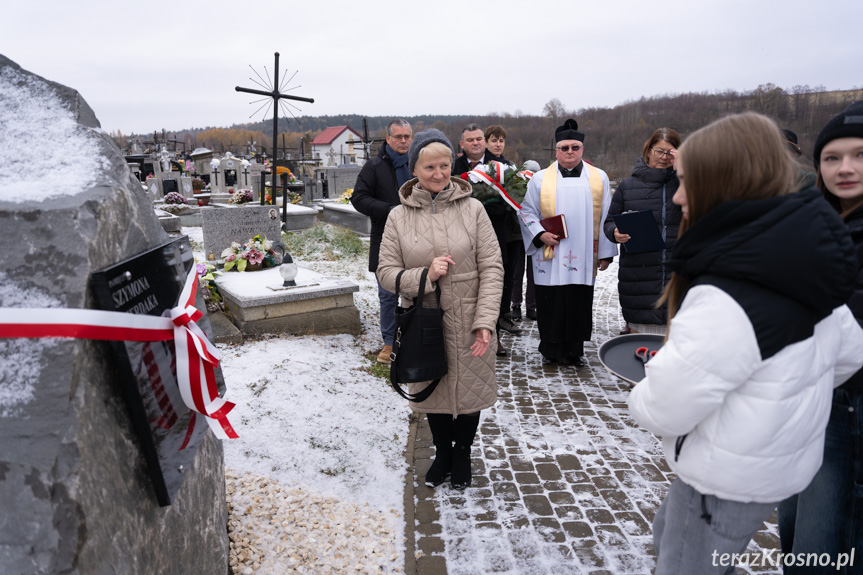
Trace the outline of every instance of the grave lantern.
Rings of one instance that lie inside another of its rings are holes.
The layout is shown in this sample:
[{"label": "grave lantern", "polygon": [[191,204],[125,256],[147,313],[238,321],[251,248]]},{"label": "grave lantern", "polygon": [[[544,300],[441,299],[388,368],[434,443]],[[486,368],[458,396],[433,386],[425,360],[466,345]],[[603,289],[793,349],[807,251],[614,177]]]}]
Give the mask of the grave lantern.
[{"label": "grave lantern", "polygon": [[298,273],[298,268],[296,264],[289,253],[285,253],[282,263],[279,269],[280,274],[284,280],[283,287],[297,286],[295,279]]}]

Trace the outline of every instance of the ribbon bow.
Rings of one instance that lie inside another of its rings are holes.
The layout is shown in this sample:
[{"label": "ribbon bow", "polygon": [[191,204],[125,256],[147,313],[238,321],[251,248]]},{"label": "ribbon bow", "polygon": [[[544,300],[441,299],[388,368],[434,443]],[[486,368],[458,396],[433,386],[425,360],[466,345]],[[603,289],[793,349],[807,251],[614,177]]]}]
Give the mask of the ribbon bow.
[{"label": "ribbon bow", "polygon": [[214,371],[219,362],[219,352],[196,323],[203,315],[194,305],[198,284],[198,276],[195,266],[191,267],[177,305],[169,311],[169,317],[165,317],[86,309],[28,308],[3,308],[0,320],[0,338],[33,338],[58,337],[99,340],[148,342],[174,340],[177,357],[177,377],[179,389],[185,405],[192,411],[188,431],[182,450],[187,444],[196,423],[195,414],[201,413],[218,439],[237,438],[237,434],[227,419],[227,415],[236,405],[219,397]]}]

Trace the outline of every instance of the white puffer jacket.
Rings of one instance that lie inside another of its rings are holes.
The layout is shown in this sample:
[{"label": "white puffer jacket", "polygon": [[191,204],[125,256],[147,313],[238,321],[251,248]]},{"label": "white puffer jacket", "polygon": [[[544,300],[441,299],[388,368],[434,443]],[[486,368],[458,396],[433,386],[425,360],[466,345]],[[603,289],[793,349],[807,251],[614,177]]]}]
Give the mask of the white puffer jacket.
[{"label": "white puffer jacket", "polygon": [[630,411],[639,424],[662,438],[667,461],[682,480],[700,492],[739,502],[775,503],[805,489],[822,463],[825,429],[831,408],[832,388],[846,381],[863,364],[863,333],[849,309],[844,305],[816,324],[813,336],[788,346],[766,360],[762,360],[756,334],[745,311],[728,293],[709,284],[691,288],[671,323],[668,340],[646,367],[647,377],[633,388],[629,400]]}]

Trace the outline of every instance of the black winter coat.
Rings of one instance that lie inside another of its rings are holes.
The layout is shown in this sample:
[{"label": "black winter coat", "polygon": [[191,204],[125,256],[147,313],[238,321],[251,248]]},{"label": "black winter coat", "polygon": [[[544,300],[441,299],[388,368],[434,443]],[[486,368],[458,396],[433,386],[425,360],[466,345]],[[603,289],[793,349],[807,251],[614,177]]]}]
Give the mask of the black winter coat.
[{"label": "black winter coat", "polygon": [[386,151],[386,146],[382,146],[379,154],[364,164],[358,176],[351,198],[352,205],[359,212],[370,217],[371,221],[369,260],[369,271],[376,272],[378,266],[380,246],[388,215],[391,209],[401,204],[398,192],[399,188],[393,163]]},{"label": "black winter coat", "polygon": [[[850,309],[859,323],[863,326],[863,208],[859,208],[844,219],[854,244],[856,251],[859,269],[855,286],[854,291],[847,304]],[[854,375],[843,385],[843,389],[852,389],[859,390],[863,389],[863,369]]]},{"label": "black winter coat", "polygon": [[611,204],[603,230],[608,239],[615,243],[614,231],[616,227],[611,216],[628,211],[651,210],[660,232],[665,240],[666,249],[660,252],[630,254],[626,252],[625,244],[621,247],[618,290],[624,318],[628,323],[653,324],[665,324],[667,320],[667,308],[654,309],[656,303],[672,274],[667,265],[670,251],[675,245],[682,216],[681,208],[671,201],[679,185],[679,181],[673,169],[650,168],[639,158],[630,177],[623,180],[612,197]]}]

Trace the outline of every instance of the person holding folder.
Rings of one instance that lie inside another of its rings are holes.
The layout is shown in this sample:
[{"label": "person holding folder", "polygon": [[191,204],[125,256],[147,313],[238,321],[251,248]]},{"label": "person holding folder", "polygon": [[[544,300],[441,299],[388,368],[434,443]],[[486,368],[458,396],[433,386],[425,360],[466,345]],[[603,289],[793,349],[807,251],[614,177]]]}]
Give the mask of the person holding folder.
[{"label": "person holding folder", "polygon": [[[668,256],[676,241],[681,220],[681,208],[671,201],[680,184],[676,172],[677,149],[681,143],[681,137],[675,130],[663,127],[656,130],[643,146],[642,156],[637,160],[631,176],[622,181],[613,195],[603,231],[610,241],[621,244],[618,289],[623,315],[627,325],[621,333],[666,333],[667,306],[656,307],[656,303],[668,282],[671,273],[667,266]],[[618,230],[618,221],[622,227],[625,221],[638,230],[639,218],[649,226],[652,219],[657,230],[645,230],[639,234],[628,228]],[[649,235],[653,235],[656,242],[648,243]],[[645,245],[634,246],[637,242]]]}]

